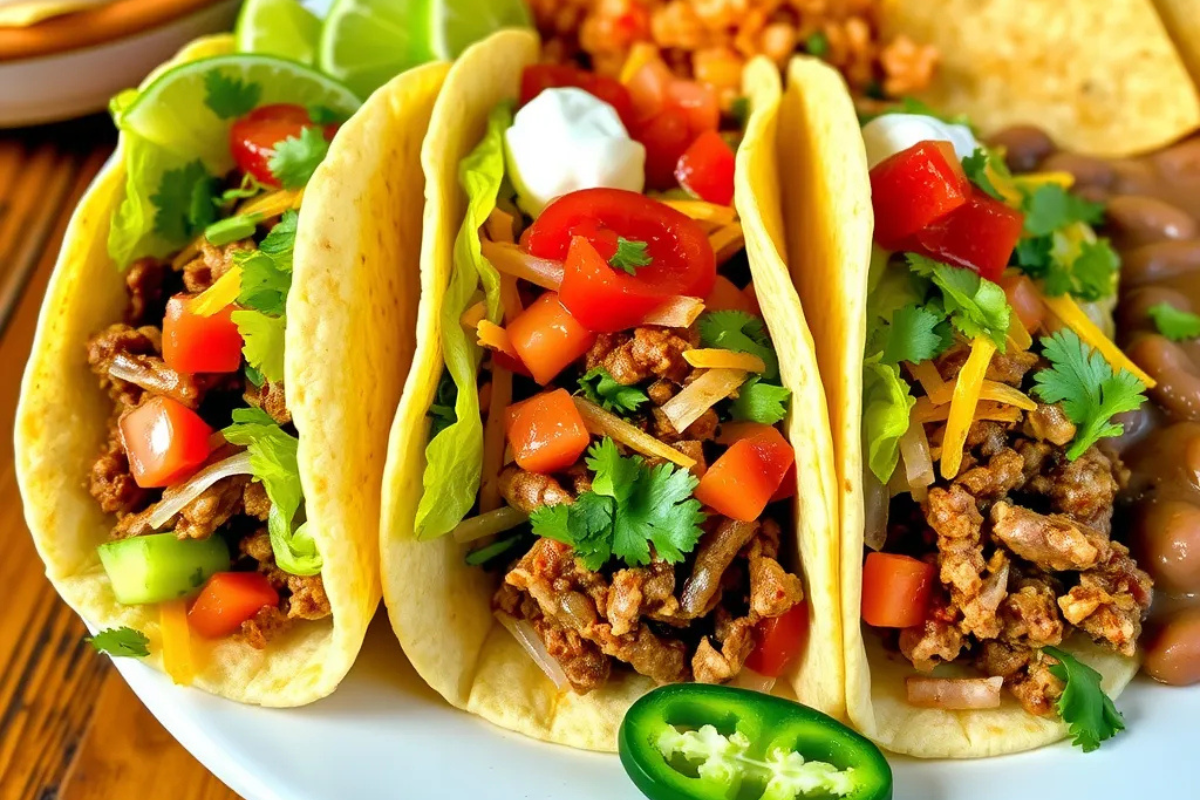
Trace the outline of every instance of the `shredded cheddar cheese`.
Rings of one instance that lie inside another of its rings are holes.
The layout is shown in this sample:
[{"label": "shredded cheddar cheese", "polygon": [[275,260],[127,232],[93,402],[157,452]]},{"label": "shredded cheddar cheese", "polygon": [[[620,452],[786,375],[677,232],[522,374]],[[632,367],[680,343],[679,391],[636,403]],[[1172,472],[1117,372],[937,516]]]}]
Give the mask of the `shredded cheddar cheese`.
[{"label": "shredded cheddar cheese", "polygon": [[1020,351],[1027,351],[1034,343],[1030,334],[1019,319],[1014,318],[1009,327],[1007,337],[1007,348]]},{"label": "shredded cheddar cheese", "polygon": [[979,403],[983,382],[992,357],[997,349],[995,343],[984,337],[978,337],[972,341],[970,354],[958,377],[954,388],[943,441],[943,451],[941,461],[941,476],[948,480],[955,478],[960,469],[965,441]]},{"label": "shredded cheddar cheese", "polygon": [[658,47],[648,42],[637,42],[631,48],[622,68],[619,79],[622,84],[628,84],[643,66],[656,60],[660,57]]},{"label": "shredded cheddar cheese", "polygon": [[692,366],[697,368],[714,369],[721,368],[743,370],[749,372],[762,373],[766,368],[765,362],[759,357],[752,354],[723,349],[694,349],[683,352],[683,357]]},{"label": "shredded cheddar cheese", "polygon": [[927,395],[933,396],[941,390],[945,383],[932,360],[917,364],[909,364],[909,370],[925,391]]},{"label": "shredded cheddar cheese", "polygon": [[[1029,411],[1036,409],[1038,403],[1022,392],[1009,385],[986,379],[981,383],[980,399],[991,401]],[[943,383],[940,388],[929,394],[929,398],[934,405],[941,405],[952,402],[957,380],[950,383]]]},{"label": "shredded cheddar cheese", "polygon": [[494,350],[502,352],[516,359],[520,358],[513,346],[506,330],[485,319],[478,321],[477,329],[478,345]]},{"label": "shredded cheddar cheese", "polygon": [[745,244],[743,229],[740,223],[734,222],[713,232],[708,238],[715,254],[717,264],[721,265],[744,248]]},{"label": "shredded cheddar cheese", "polygon": [[206,317],[211,316],[236,301],[241,291],[241,280],[242,268],[236,264],[231,267],[207,289],[191,300],[188,309],[196,315]]},{"label": "shredded cheddar cheese", "polygon": [[480,301],[471,306],[464,312],[460,318],[460,324],[466,328],[476,328],[485,317],[487,312],[486,302]]},{"label": "shredded cheddar cheese", "polygon": [[602,437],[607,436],[620,443],[645,456],[662,458],[687,469],[692,468],[696,463],[694,459],[655,438],[639,428],[581,397],[576,396],[572,399],[580,413],[588,432],[594,436]]},{"label": "shredded cheddar cheese", "polygon": [[163,669],[171,678],[173,682],[179,685],[191,685],[195,676],[195,666],[192,653],[190,630],[187,618],[187,606],[184,600],[161,602],[160,609],[161,646]]},{"label": "shredded cheddar cheese", "polygon": [[[1023,412],[1014,406],[1006,405],[991,401],[981,400],[976,407],[972,421],[992,421],[1009,423],[1019,421]],[[951,408],[949,404],[935,405],[926,396],[917,399],[910,416],[912,421],[924,424],[943,422],[947,421]]]},{"label": "shredded cheddar cheese", "polygon": [[1109,363],[1116,372],[1122,369],[1129,371],[1145,384],[1147,388],[1155,388],[1156,382],[1152,378],[1129,359],[1091,320],[1069,294],[1056,297],[1043,297],[1044,303],[1065,325],[1073,330],[1083,342],[1098,351]]},{"label": "shredded cheddar cheese", "polygon": [[498,207],[493,209],[485,222],[486,237],[495,242],[515,243],[514,234],[514,216]]},{"label": "shredded cheddar cheese", "polygon": [[674,209],[688,216],[700,224],[708,234],[732,224],[736,221],[736,212],[733,207],[719,205],[700,200],[665,200],[664,203]]}]

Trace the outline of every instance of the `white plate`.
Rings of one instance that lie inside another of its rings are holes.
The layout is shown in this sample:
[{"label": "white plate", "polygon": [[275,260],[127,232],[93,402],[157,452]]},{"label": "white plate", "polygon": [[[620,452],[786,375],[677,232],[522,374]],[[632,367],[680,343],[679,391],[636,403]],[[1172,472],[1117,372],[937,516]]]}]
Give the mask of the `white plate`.
[{"label": "white plate", "polygon": [[[485,798],[489,800],[637,800],[642,796],[627,779],[616,756],[580,752],[524,739],[450,707],[425,685],[407,663],[381,611],[373,625],[358,663],[334,696],[302,709],[272,710],[237,705],[194,690],[175,687],[162,675],[134,660],[114,660],[128,683],[164,726],[212,772],[247,800],[366,800]],[[933,761],[893,758],[897,800],[1010,800],[1014,798],[1148,798],[1197,796],[1200,779],[1200,688],[1170,689],[1140,678],[1118,701],[1129,729],[1089,755],[1064,743],[1022,755],[963,762]]]}]

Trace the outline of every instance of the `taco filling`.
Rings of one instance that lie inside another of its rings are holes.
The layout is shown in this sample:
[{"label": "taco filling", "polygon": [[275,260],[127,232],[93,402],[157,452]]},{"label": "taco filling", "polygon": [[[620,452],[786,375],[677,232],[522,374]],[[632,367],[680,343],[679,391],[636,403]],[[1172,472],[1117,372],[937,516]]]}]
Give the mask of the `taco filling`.
[{"label": "taco filling", "polygon": [[[331,616],[322,578],[322,557],[305,528],[304,503],[297,464],[298,437],[289,412],[284,381],[284,332],[299,208],[305,185],[327,151],[336,129],[358,102],[322,77],[285,63],[290,77],[276,85],[255,81],[264,57],[216,56],[183,67],[205,87],[203,101],[213,130],[182,132],[169,148],[139,136],[140,96],[120,97],[113,106],[124,135],[125,195],[109,231],[109,254],[124,271],[128,300],[123,319],[95,332],[87,342],[86,360],[112,403],[107,439],[91,467],[89,491],[104,512],[115,517],[110,539],[98,551],[118,603],[161,606],[164,661],[174,678],[186,680],[187,658],[176,658],[192,633],[213,640],[232,636],[259,650],[294,625]],[[145,92],[158,103],[176,87],[153,84]],[[208,135],[201,148],[187,138]],[[322,105],[310,101],[324,91]]]},{"label": "taco filling", "polygon": [[456,246],[455,270],[444,302],[444,373],[429,415],[432,427],[415,533],[423,540],[447,534],[474,544],[466,563],[496,573],[493,613],[559,688],[587,694],[628,669],[661,683],[742,681],[766,689],[801,649],[807,622],[801,579],[780,564],[788,513],[781,504],[796,493],[793,449],[777,426],[787,415],[791,392],[781,386],[777,357],[757,307],[734,200],[735,149],[742,132],[722,114],[712,89],[674,76],[654,58],[626,85],[570,67],[540,65],[525,68],[518,111],[506,104],[494,109],[485,138],[459,168],[469,207]]},{"label": "taco filling", "polygon": [[[1123,430],[1113,416],[1139,408],[1152,381],[1110,341],[1119,263],[1115,251],[1093,231],[1105,208],[1072,193],[1072,176],[1058,171],[1011,175],[1000,150],[981,146],[968,125],[919,114],[885,114],[864,125],[876,223],[870,290],[864,389],[864,448],[868,469],[862,616],[884,641],[923,674],[949,663],[970,669],[907,678],[909,704],[948,709],[995,708],[1005,688],[1031,715],[1053,714],[1069,680],[1089,669],[1061,648],[1074,633],[1122,656],[1134,656],[1152,594],[1150,578],[1113,534],[1114,500],[1129,474],[1108,440]],[[1098,731],[1101,740],[1121,726]]]}]

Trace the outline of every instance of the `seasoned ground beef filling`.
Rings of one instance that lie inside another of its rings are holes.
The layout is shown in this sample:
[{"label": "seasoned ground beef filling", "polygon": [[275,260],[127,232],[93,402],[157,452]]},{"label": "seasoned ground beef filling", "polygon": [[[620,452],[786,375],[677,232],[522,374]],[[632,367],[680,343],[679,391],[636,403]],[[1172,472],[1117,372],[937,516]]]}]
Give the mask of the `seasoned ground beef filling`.
[{"label": "seasoned ground beef filling", "polygon": [[[897,515],[889,532],[889,547],[937,563],[939,580],[924,624],[900,631],[899,650],[920,670],[929,671],[939,664],[968,658],[987,675],[1004,677],[1005,685],[1030,713],[1048,714],[1064,686],[1048,670],[1052,659],[1039,653],[1040,647],[1057,645],[1077,629],[1104,647],[1132,657],[1151,596],[1151,578],[1129,558],[1128,548],[1110,538],[1114,498],[1127,476],[1119,458],[1094,446],[1072,462],[1064,449],[1076,432],[1059,407],[1041,404],[1014,423],[977,421],[970,430],[962,467],[957,478],[931,487],[925,500],[909,516]],[[1020,353],[994,357],[987,378],[1020,387],[1037,358]],[[948,381],[960,371],[966,355],[955,348],[938,360],[939,373]],[[941,430],[929,433],[934,447],[941,439]]]},{"label": "seasoned ground beef filling", "polygon": [[[203,292],[232,265],[232,252],[252,246],[245,241],[217,249],[204,242],[199,252],[178,271],[169,264],[146,258],[133,263],[124,275],[129,296],[124,323],[113,324],[92,336],[87,343],[87,362],[114,405],[105,442],[90,471],[87,487],[104,512],[117,516],[111,538],[124,538],[155,533],[148,520],[165,491],[139,488],[134,480],[118,428],[121,416],[140,405],[149,393],[163,395],[218,419],[228,419],[229,409],[244,402],[262,408],[281,424],[291,423],[282,383],[267,383],[263,387],[243,386],[240,374],[191,376],[176,372],[163,362],[161,325],[167,298],[182,290]],[[239,567],[261,571],[281,595],[279,607],[264,608],[242,626],[241,639],[260,649],[299,619],[315,620],[330,616],[331,608],[320,576],[294,576],[277,568],[265,525],[271,506],[263,486],[246,476],[233,476],[219,481],[190,502],[166,525],[182,539],[226,535],[238,543],[233,548],[243,558]],[[213,453],[209,463],[231,456],[234,450],[228,446]],[[132,377],[119,379],[112,374],[114,370]]]}]

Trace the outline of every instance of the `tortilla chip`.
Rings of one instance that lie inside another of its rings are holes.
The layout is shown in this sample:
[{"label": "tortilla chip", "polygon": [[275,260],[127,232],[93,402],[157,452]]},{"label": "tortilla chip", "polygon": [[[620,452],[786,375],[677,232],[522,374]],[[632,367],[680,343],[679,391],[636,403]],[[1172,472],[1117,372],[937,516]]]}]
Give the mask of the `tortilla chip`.
[{"label": "tortilla chip", "polygon": [[1025,123],[1041,126],[1064,148],[1101,156],[1125,156],[1149,151],[1174,141],[1200,125],[1200,97],[1150,0],[1023,0],[1017,3],[1010,0],[884,0],[881,24],[886,38],[902,33],[937,47],[941,59],[933,87],[919,97],[941,111],[966,113],[980,130],[990,133],[1011,125]]},{"label": "tortilla chip", "polygon": [[1166,28],[1173,40],[1196,86],[1200,88],[1200,0],[1153,0]]},{"label": "tortilla chip", "polygon": [[[454,65],[435,113],[423,156],[429,188],[417,357],[394,423],[385,480],[382,539],[384,593],[393,627],[409,659],[422,677],[451,703],[503,727],[539,739],[594,750],[615,751],[620,723],[631,702],[655,686],[650,679],[628,672],[587,696],[558,690],[492,614],[491,601],[498,578],[463,562],[471,544],[459,544],[450,536],[427,542],[417,541],[412,528],[421,494],[429,422],[426,417],[442,371],[440,311],[452,267],[452,248],[466,205],[457,180],[458,163],[478,144],[493,106],[517,95],[522,68],[538,59],[538,40],[531,33],[504,31],[467,51]],[[764,62],[754,66],[747,78],[754,108],[739,158],[738,198],[760,302],[779,352],[782,376],[794,394],[795,408],[787,430],[795,442],[803,497],[798,540],[815,619],[808,653],[792,683],[806,701],[835,713],[841,706],[842,685],[835,610],[837,601],[831,541],[833,527],[828,470],[832,451],[812,346],[798,302],[779,261],[784,226],[775,208],[778,189],[772,150],[762,139],[773,134],[780,93],[778,71]],[[791,694],[792,685],[780,685],[780,693]]]},{"label": "tortilla chip", "polygon": [[[289,406],[301,435],[299,459],[310,529],[324,558],[323,580],[333,611],[332,619],[301,624],[262,652],[228,638],[212,642],[193,636],[192,645],[199,668],[194,686],[237,701],[272,706],[296,706],[331,693],[352,665],[379,599],[377,550],[378,484],[385,455],[381,442],[367,434],[383,425],[396,401],[413,348],[412,320],[417,299],[413,266],[419,249],[421,181],[415,157],[446,67],[428,67],[401,76],[379,92],[340,132],[306,192],[295,253],[293,288],[289,296],[286,359]],[[125,172],[119,151],[75,209],[48,291],[22,387],[16,427],[16,466],[28,524],[50,579],[66,602],[90,623],[102,628],[129,625],[151,638],[149,663],[161,669],[160,632],[156,607],[118,605],[95,548],[108,539],[113,522],[87,492],[87,474],[107,434],[112,405],[83,360],[88,336],[121,319],[127,300],[123,276],[106,252],[107,229],[123,195]],[[220,36],[194,42],[152,76],[180,62],[233,51],[232,37]],[[405,131],[382,147],[379,131]]]}]

